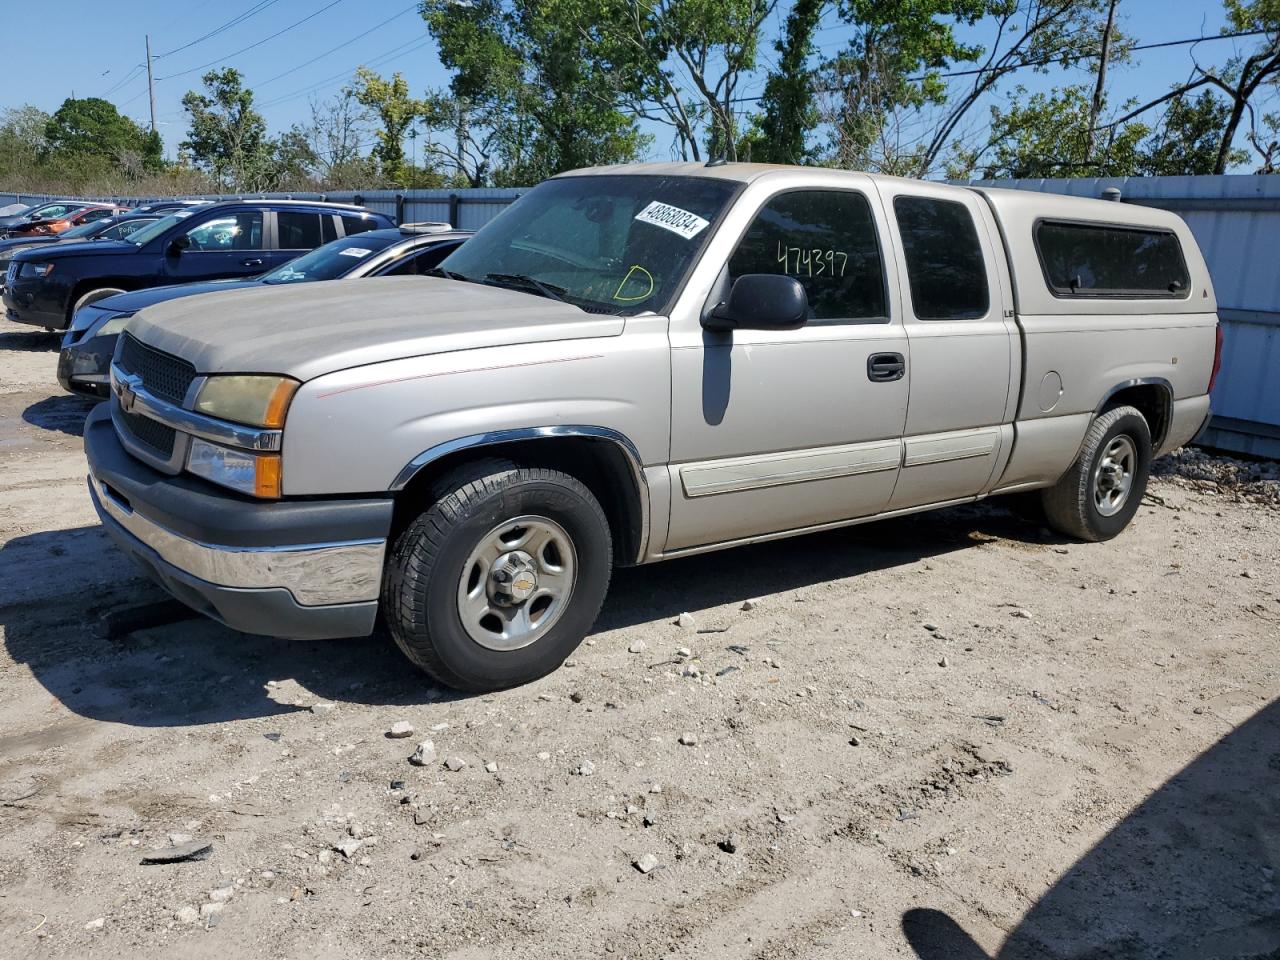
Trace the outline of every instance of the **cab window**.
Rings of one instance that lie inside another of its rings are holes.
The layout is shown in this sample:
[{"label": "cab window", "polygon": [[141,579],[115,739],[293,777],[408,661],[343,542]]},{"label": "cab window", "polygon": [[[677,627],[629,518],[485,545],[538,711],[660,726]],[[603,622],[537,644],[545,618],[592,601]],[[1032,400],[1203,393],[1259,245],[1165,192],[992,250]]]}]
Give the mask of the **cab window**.
[{"label": "cab window", "polygon": [[903,247],[914,315],[920,320],[955,320],[976,319],[986,315],[990,307],[986,267],[977,230],[970,209],[956,201],[920,196],[897,196],[893,204]]},{"label": "cab window", "polygon": [[800,190],[777,195],[759,212],[728,262],[729,282],[747,274],[782,274],[800,281],[808,297],[811,322],[886,323],[888,315],[882,256],[876,227],[867,198],[861,192],[844,190]]},{"label": "cab window", "polygon": [[189,241],[189,251],[213,252],[263,249],[263,215],[261,211],[243,211],[207,221],[189,230],[186,235]]},{"label": "cab window", "polygon": [[379,225],[372,217],[348,216],[341,216],[345,235],[350,236],[358,234],[375,228]]}]

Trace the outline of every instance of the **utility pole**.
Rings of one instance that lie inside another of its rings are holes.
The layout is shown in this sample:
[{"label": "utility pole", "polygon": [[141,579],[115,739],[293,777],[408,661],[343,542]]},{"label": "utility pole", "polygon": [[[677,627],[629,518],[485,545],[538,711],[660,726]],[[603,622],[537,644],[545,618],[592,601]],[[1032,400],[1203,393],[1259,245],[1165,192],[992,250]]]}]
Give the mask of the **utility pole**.
[{"label": "utility pole", "polygon": [[149,35],[145,35],[147,73],[150,103],[151,133],[155,134],[157,129],[156,124],[156,106],[154,82],[152,68],[152,59],[149,41]]}]

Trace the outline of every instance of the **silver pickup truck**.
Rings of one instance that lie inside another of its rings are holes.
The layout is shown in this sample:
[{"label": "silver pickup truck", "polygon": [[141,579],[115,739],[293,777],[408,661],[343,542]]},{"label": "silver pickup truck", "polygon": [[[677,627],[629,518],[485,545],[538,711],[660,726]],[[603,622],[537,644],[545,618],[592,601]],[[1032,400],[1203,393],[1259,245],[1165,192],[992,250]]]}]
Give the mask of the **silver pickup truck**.
[{"label": "silver pickup truck", "polygon": [[574,171],[537,186],[446,260],[434,275],[226,292],[176,300],[140,311],[122,335],[112,367],[112,398],[90,417],[85,436],[93,501],[111,536],[177,598],[241,631],[308,639],[369,635],[379,612],[407,657],[446,685],[480,691],[527,682],[554,670],[592,628],[616,564],[638,564],[1022,491],[1039,490],[1051,525],[1089,542],[1117,536],[1139,508],[1152,458],[1190,440],[1205,422],[1217,363],[1215,295],[1203,260],[1186,225],[1172,213],[1114,202],[953,186],[831,170],[738,164],[653,164]]}]

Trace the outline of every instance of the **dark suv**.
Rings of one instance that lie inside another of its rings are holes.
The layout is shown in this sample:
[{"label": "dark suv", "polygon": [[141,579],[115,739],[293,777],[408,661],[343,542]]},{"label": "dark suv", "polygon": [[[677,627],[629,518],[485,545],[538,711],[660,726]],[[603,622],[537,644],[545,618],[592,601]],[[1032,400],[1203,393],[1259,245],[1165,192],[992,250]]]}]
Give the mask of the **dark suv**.
[{"label": "dark suv", "polygon": [[131,290],[177,283],[252,276],[263,273],[329,241],[373,229],[395,226],[389,217],[350,205],[302,201],[262,200],[236,200],[179,210],[131,235],[127,240],[61,244],[19,252],[9,263],[3,295],[7,319],[53,330],[65,330],[76,310],[103,297]]}]

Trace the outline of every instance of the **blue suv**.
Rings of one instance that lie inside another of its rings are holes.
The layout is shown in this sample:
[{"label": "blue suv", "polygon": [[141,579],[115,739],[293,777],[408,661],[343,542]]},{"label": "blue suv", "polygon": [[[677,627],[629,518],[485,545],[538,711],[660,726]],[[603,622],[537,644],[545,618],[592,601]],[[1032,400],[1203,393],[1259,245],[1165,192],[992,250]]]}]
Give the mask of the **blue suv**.
[{"label": "blue suv", "polygon": [[9,263],[3,297],[7,319],[42,327],[50,331],[65,330],[78,309],[101,298],[128,291],[171,284],[259,275],[329,241],[373,229],[394,227],[392,218],[351,205],[304,201],[268,200],[236,200],[179,210],[122,240],[50,245],[17,253]]}]

